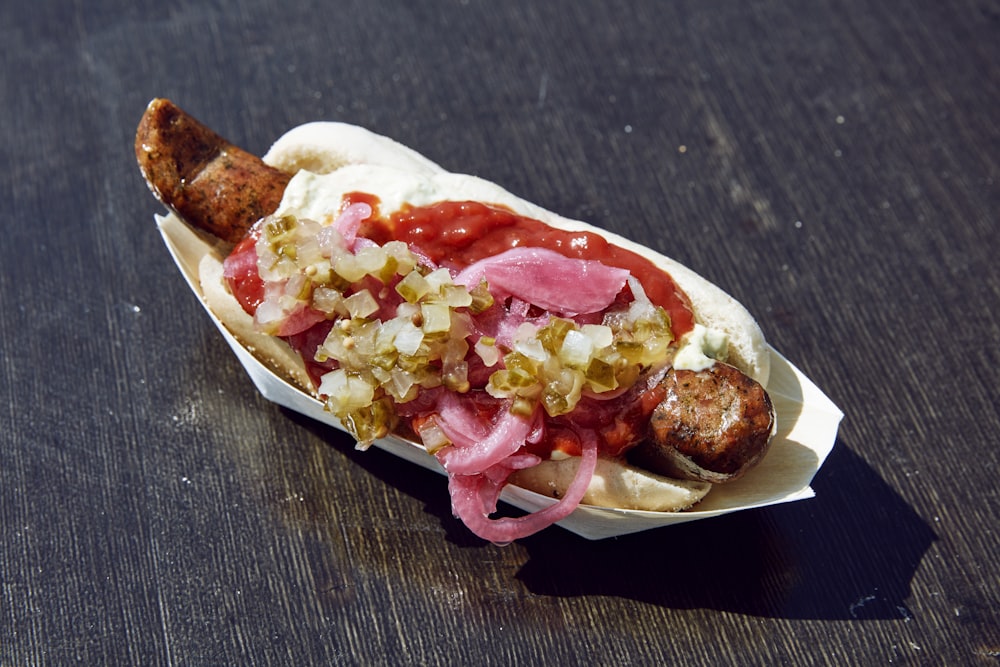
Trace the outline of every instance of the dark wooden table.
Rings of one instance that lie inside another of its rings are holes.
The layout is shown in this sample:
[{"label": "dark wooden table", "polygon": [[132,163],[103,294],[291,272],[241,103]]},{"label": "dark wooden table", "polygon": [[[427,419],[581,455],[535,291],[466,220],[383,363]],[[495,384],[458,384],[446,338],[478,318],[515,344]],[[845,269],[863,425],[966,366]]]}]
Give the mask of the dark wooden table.
[{"label": "dark wooden table", "polygon": [[[998,442],[1000,139],[1000,5],[994,0],[896,2],[419,2],[40,2],[1,8],[0,131],[0,390],[7,406],[0,422],[0,665],[602,664],[1000,664]],[[286,129],[309,120],[342,119],[393,136],[451,169],[482,175],[544,206],[632,237],[676,257],[728,289],[759,316],[771,341],[847,413],[834,451],[814,481],[816,499],[593,543],[556,528],[502,549],[483,543],[452,518],[443,479],[374,450],[362,455],[341,435],[260,399],[174,268],[152,223],[157,207],[134,166],[131,137],[145,103],[154,96],[168,96],[237,142],[259,153]]]}]

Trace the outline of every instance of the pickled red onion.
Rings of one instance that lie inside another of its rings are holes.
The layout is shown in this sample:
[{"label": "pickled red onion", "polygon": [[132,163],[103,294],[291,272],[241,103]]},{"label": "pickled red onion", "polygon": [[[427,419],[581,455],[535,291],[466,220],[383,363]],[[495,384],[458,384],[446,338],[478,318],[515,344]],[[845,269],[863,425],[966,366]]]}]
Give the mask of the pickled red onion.
[{"label": "pickled red onion", "polygon": [[499,545],[507,544],[517,539],[531,535],[561,520],[573,512],[583,499],[596,468],[598,444],[596,434],[589,430],[579,429],[575,431],[580,441],[582,452],[580,463],[575,476],[563,497],[553,505],[521,517],[491,519],[489,515],[494,512],[502,489],[511,473],[526,463],[515,457],[499,463],[477,475],[449,474],[449,491],[451,496],[453,512],[470,530],[480,537]]},{"label": "pickled red onion", "polygon": [[625,285],[630,274],[627,270],[607,265],[599,261],[570,258],[548,249],[533,247],[518,247],[473,263],[461,271],[453,280],[457,284],[472,287],[486,280],[494,297],[514,296],[546,310],[566,316],[600,312],[609,306]]},{"label": "pickled red onion", "polygon": [[437,456],[449,475],[469,475],[484,471],[513,455],[523,446],[535,429],[536,417],[528,419],[510,412],[510,401],[502,401],[495,424],[484,424],[476,412],[467,407],[468,403],[459,396],[449,393],[442,394],[442,400],[438,403],[435,421],[452,443]]},{"label": "pickled red onion", "polygon": [[371,206],[363,202],[348,205],[335,220],[333,226],[341,235],[346,243],[347,247],[353,247],[357,238],[358,231],[362,222],[371,216],[373,212]]}]

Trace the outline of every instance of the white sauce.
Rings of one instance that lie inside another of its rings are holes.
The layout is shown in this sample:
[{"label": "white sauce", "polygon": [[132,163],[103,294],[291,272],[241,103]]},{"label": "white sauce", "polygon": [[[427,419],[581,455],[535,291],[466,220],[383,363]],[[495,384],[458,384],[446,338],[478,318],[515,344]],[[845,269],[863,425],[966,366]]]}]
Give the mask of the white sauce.
[{"label": "white sauce", "polygon": [[686,334],[682,339],[678,350],[673,361],[673,367],[679,370],[701,371],[711,367],[718,360],[725,360],[728,355],[728,335],[721,331],[707,328],[700,324],[696,324],[693,330]]},{"label": "white sauce", "polygon": [[426,202],[432,202],[441,198],[436,188],[429,188],[430,183],[424,179],[405,172],[383,167],[349,166],[331,174],[321,175],[299,170],[287,185],[277,215],[291,214],[316,221],[328,226],[340,213],[343,194],[353,191],[372,193],[378,196],[384,211],[394,211],[400,209],[405,202],[418,206]]}]

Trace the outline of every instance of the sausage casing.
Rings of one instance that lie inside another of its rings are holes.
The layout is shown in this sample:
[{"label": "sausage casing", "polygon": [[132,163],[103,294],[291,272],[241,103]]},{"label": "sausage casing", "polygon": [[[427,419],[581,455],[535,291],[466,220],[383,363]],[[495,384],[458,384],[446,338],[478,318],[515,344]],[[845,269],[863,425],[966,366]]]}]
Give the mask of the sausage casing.
[{"label": "sausage casing", "polygon": [[239,241],[254,223],[277,209],[291,175],[268,166],[258,157],[235,146],[195,119],[168,100],[155,98],[149,105],[138,126],[135,142],[135,154],[144,177],[157,198],[186,221],[218,238],[231,243]]}]

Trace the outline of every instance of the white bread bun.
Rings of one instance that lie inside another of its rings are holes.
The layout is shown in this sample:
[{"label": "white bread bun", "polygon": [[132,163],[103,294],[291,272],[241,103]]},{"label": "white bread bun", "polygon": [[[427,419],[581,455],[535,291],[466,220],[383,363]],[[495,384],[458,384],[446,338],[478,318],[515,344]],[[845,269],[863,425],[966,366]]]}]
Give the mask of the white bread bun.
[{"label": "white bread bun", "polygon": [[264,162],[287,173],[293,174],[303,170],[318,174],[327,174],[350,164],[365,164],[389,166],[417,173],[441,173],[445,170],[417,152],[387,137],[379,135],[358,126],[336,122],[312,122],[297,127],[284,134],[263,157]]},{"label": "white bread bun", "polygon": [[[653,511],[680,511],[692,507],[708,493],[712,486],[709,482],[671,479],[624,463],[616,459],[599,458],[592,478],[581,504],[622,509]],[[570,457],[559,460],[548,460],[532,467],[517,471],[509,478],[510,483],[558,499],[564,495],[575,477],[581,457]]]},{"label": "white bread bun", "polygon": [[[724,332],[728,338],[728,362],[766,386],[770,368],[770,353],[761,330],[747,310],[727,293],[674,260],[620,236],[582,222],[568,219],[521,199],[497,185],[473,176],[450,173],[407,147],[358,127],[341,123],[319,122],[296,127],[278,140],[263,158],[266,163],[294,175],[277,213],[290,213],[328,224],[337,215],[343,194],[358,191],[377,195],[385,214],[399,209],[405,203],[420,207],[446,200],[470,200],[506,206],[517,213],[563,230],[593,232],[611,243],[645,257],[664,270],[689,297],[697,321],[708,328]],[[584,500],[589,505],[656,511],[681,511],[698,502],[712,487],[709,483],[673,480],[641,470],[619,459],[601,459]],[[224,284],[220,258],[208,254],[200,266],[201,284],[208,306],[249,350],[268,366],[309,393],[314,394],[300,358],[280,340],[254,330],[252,318],[243,311]],[[512,478],[516,484],[550,497],[560,495],[571,481],[579,459],[572,458],[561,461],[547,461]]]}]

